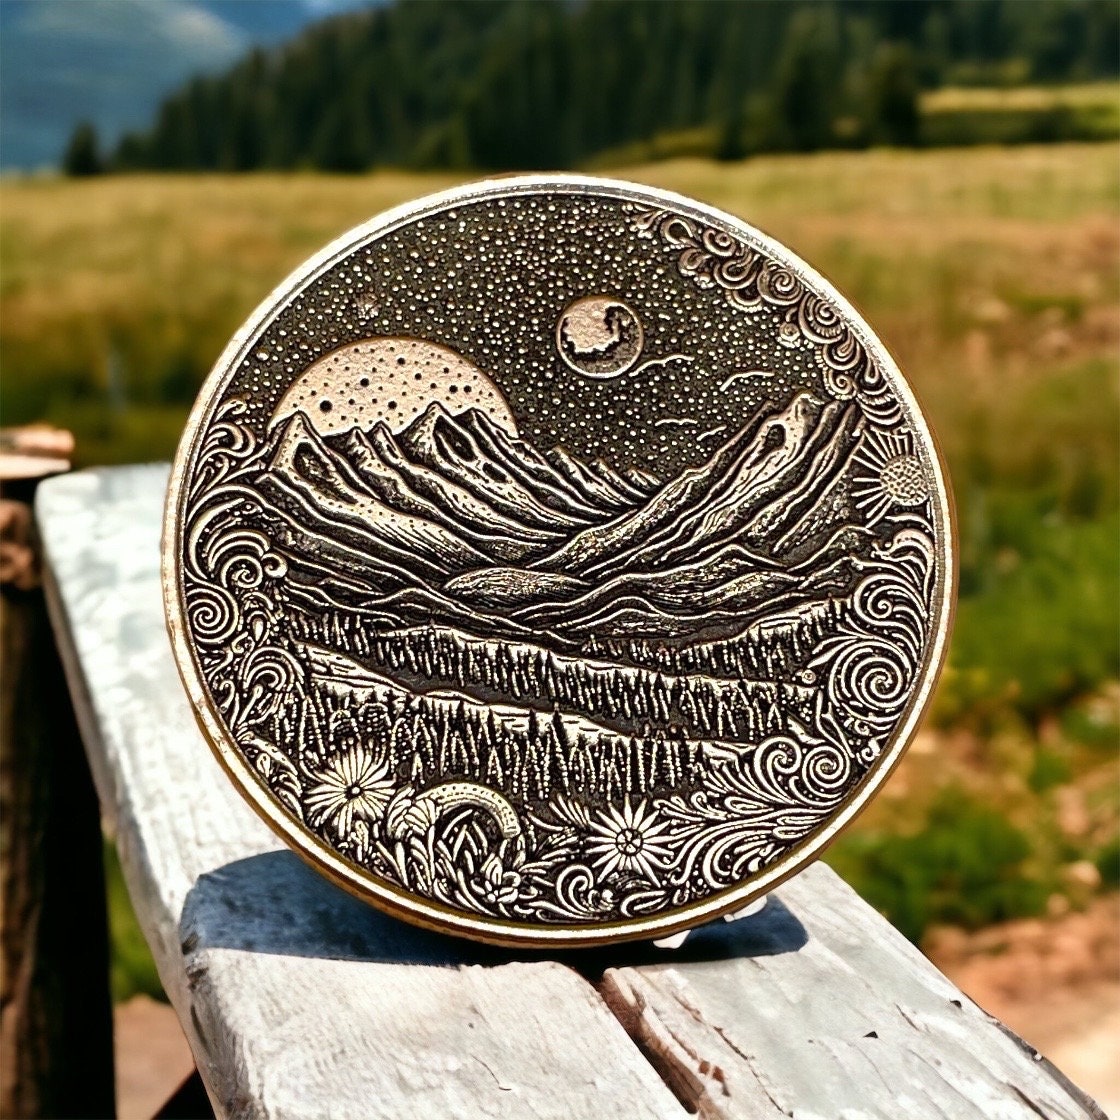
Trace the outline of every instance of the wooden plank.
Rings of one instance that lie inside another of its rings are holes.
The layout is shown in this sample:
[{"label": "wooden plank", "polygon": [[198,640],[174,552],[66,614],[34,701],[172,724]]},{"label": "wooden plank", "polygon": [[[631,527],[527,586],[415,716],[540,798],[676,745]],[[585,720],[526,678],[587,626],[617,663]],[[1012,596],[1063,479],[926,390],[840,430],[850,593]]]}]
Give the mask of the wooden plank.
[{"label": "wooden plank", "polygon": [[32,425],[19,428],[0,428],[0,481],[34,480],[69,470],[71,457],[74,450],[74,438],[70,432],[45,425]]},{"label": "wooden plank", "polygon": [[[174,672],[160,620],[156,538],[165,467],[75,474],[43,485],[40,518],[58,588],[52,597],[104,805],[115,820],[130,890],[220,1116],[682,1116],[682,1111],[583,979],[556,961],[513,961],[509,953],[418,931],[378,914],[335,889],[277,844],[229,786],[196,731]],[[572,956],[589,976],[604,969],[601,990],[619,1019],[688,1109],[707,1117],[799,1118],[1101,1117],[1092,1102],[970,1001],[825,867],[817,864],[777,890],[756,914],[697,930],[669,954],[638,944]]]},{"label": "wooden plank", "polygon": [[994,1120],[1107,1120],[1097,1106],[1029,1047],[972,1002],[827,867],[818,862],[772,893],[762,911],[720,930],[696,931],[683,947],[716,958],[608,969],[601,990],[616,1013],[688,1107],[706,1118],[844,1120],[959,1120],[965,1116]]},{"label": "wooden plank", "polygon": [[53,615],[105,814],[113,823],[134,905],[219,1117],[557,1117],[683,1117],[683,1110],[583,977],[557,962],[510,960],[510,955],[412,929],[349,898],[284,850],[233,789],[198,733],[173,665],[162,619],[158,546],[166,466],[85,471],[43,483],[36,508],[51,575]]}]

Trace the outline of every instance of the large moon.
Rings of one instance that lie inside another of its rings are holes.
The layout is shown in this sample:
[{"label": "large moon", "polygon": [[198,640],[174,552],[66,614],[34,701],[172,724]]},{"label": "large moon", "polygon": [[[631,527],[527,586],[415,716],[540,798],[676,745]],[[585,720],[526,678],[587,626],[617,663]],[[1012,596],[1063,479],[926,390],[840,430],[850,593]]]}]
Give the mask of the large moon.
[{"label": "large moon", "polygon": [[474,406],[515,436],[517,423],[498,387],[482,370],[450,348],[414,337],[377,337],[345,345],[317,359],[290,387],[273,412],[274,421],[301,410],[320,434],[329,435],[359,427],[367,430],[381,420],[395,433],[406,428],[434,401],[443,405],[453,414]]}]

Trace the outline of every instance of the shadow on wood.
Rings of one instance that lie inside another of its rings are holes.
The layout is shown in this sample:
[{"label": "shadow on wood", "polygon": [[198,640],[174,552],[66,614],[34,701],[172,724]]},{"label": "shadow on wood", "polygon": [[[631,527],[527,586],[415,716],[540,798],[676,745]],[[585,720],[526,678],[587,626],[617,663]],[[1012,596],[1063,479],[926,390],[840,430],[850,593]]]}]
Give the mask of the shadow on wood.
[{"label": "shadow on wood", "polygon": [[718,921],[693,930],[679,948],[665,951],[645,941],[565,952],[502,949],[420,929],[373,909],[327,881],[291,851],[275,850],[234,861],[201,876],[186,897],[179,928],[184,954],[207,948],[225,948],[292,956],[434,966],[499,966],[514,961],[557,960],[594,979],[607,969],[647,963],[668,963],[796,952],[807,943],[805,928],[779,899],[771,896],[760,911],[730,922]]}]

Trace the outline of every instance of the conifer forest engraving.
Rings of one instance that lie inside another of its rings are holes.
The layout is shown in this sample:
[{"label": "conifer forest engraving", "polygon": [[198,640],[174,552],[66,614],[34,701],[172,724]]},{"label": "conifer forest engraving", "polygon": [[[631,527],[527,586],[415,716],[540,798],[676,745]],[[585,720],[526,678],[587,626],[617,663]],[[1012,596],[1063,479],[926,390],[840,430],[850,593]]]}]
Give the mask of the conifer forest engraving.
[{"label": "conifer forest engraving", "polygon": [[573,189],[518,191],[444,205],[348,248],[259,327],[232,366],[198,426],[182,488],[178,594],[194,664],[227,738],[285,813],[372,880],[460,913],[504,922],[574,926],[633,921],[694,905],[755,877],[824,830],[882,764],[931,672],[932,649],[944,616],[947,521],[926,426],[862,332],[806,275],[771,255],[765,243],[660,197]]}]

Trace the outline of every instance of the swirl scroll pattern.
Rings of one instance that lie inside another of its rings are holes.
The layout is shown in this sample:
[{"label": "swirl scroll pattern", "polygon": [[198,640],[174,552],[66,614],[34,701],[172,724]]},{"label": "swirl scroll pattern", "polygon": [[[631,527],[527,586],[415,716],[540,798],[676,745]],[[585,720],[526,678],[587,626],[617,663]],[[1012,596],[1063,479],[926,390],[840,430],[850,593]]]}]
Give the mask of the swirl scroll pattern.
[{"label": "swirl scroll pattern", "polygon": [[285,754],[260,737],[261,730],[274,716],[286,696],[302,694],[306,672],[285,637],[283,580],[288,566],[264,532],[243,523],[244,515],[255,507],[256,494],[247,481],[257,468],[255,457],[261,448],[252,428],[242,422],[245,402],[236,398],[225,401],[210,425],[201,446],[187,508],[183,572],[185,612],[205,682],[230,733],[279,800],[292,812],[302,817],[295,767]]},{"label": "swirl scroll pattern", "polygon": [[[550,328],[539,304],[503,307],[486,329],[452,338],[434,320],[383,323],[355,341],[345,332],[294,341],[290,318],[268,339],[245,342],[242,359],[260,379],[223,382],[192,433],[175,512],[174,629],[192,694],[206,700],[205,725],[219,730],[223,762],[286,838],[373,900],[418,901],[424,919],[594,931],[687,909],[709,914],[819,850],[836,818],[877,783],[928,693],[935,631],[947,624],[943,490],[932,444],[894,369],[882,369],[871,337],[809,271],[764,242],[639,192],[595,205],[596,236],[557,241],[554,271],[541,272],[569,309],[574,297],[613,307],[607,296],[634,284],[633,313],[642,315],[639,348],[654,338],[670,355],[637,365],[609,389],[609,408],[576,407],[590,430],[599,416],[609,441],[560,442],[537,424],[539,400],[608,401],[603,379],[568,380],[579,368],[510,335],[501,347],[501,320],[522,317]],[[491,364],[457,383],[448,368],[410,366],[416,348],[469,351],[471,337]],[[639,337],[618,314],[582,321],[581,352],[598,353]],[[574,261],[572,246],[612,244],[612,284],[585,288],[596,254]],[[323,273],[336,293],[373,283],[349,257]],[[476,226],[465,204],[456,226],[486,234],[475,264],[497,257],[490,226]],[[509,407],[499,413],[477,411],[480,385]],[[528,194],[507,208],[523,225],[531,208]],[[305,310],[318,298],[314,282],[300,296]],[[654,274],[643,301],[642,268]]]},{"label": "swirl scroll pattern", "polygon": [[719,230],[670,211],[630,204],[631,224],[639,237],[658,240],[677,255],[677,269],[700,288],[720,290],[731,305],[749,313],[773,312],[782,318],[778,328],[779,341],[795,346],[803,339],[813,346],[826,391],[835,399],[858,398],[868,418],[886,428],[899,422],[903,412],[887,378],[856,333],[832,304],[807,288],[794,271],[765,257],[759,250]]}]

